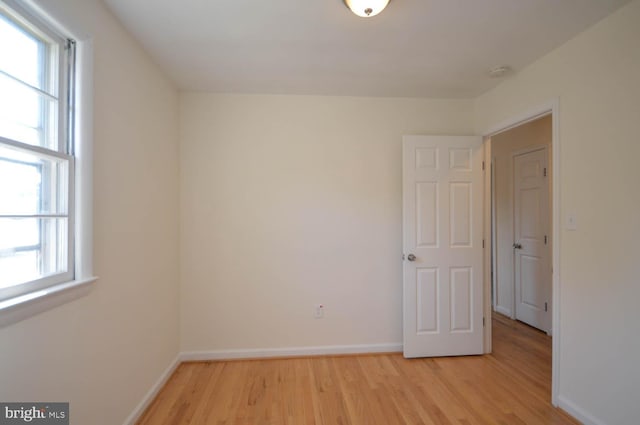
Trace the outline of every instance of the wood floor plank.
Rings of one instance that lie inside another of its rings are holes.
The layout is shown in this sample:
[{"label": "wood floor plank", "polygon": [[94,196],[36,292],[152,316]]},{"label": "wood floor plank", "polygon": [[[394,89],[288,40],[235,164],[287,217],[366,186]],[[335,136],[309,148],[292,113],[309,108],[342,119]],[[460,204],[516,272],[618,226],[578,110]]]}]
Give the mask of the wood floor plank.
[{"label": "wood floor plank", "polygon": [[344,356],[187,363],[180,365],[139,421],[138,425],[178,425],[182,424],[235,425],[467,425],[502,424],[506,425],[535,424],[570,425],[579,423],[564,412],[551,406],[551,338],[539,331],[499,315],[493,315],[493,351],[492,355],[448,358],[404,359],[401,354]]}]

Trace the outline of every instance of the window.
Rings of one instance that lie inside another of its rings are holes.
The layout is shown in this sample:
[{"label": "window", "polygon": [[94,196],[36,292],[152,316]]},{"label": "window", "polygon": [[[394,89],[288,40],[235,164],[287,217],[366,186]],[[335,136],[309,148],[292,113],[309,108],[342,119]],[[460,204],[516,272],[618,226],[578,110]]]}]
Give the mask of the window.
[{"label": "window", "polygon": [[9,1],[0,1],[0,302],[25,295],[52,286],[74,280],[74,266],[75,214],[73,118],[75,43],[58,34],[42,21]]}]

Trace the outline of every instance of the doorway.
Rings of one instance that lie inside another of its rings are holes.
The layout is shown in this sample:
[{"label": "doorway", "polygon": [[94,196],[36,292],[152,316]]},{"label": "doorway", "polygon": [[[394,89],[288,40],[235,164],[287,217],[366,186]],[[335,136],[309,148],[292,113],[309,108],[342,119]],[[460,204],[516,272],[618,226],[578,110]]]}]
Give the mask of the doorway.
[{"label": "doorway", "polygon": [[492,310],[513,319],[521,321],[551,335],[552,329],[552,288],[551,253],[553,240],[551,236],[552,174],[549,165],[552,161],[552,119],[550,114],[491,136],[492,213]]},{"label": "doorway", "polygon": [[[550,161],[547,168],[551,175],[550,192],[551,217],[549,228],[551,243],[550,267],[552,276],[552,290],[551,294],[552,306],[551,312],[552,354],[552,384],[551,401],[554,406],[558,406],[559,380],[559,359],[561,339],[560,330],[560,296],[561,292],[560,265],[560,226],[561,222],[560,211],[560,197],[561,175],[560,165],[557,159],[561,148],[561,141],[559,137],[559,99],[553,99],[534,108],[487,127],[483,131],[485,142],[485,162],[490,165],[493,159],[492,150],[492,139],[502,133],[547,116],[551,119],[551,142],[548,150]],[[485,310],[488,316],[493,311],[494,299],[493,287],[492,265],[494,249],[498,242],[492,240],[492,227],[496,227],[496,222],[492,222],[492,173],[486,173],[485,180],[485,219],[484,232],[491,248],[485,252]],[[492,328],[488,325],[485,329],[485,352],[490,353],[492,349]]]}]

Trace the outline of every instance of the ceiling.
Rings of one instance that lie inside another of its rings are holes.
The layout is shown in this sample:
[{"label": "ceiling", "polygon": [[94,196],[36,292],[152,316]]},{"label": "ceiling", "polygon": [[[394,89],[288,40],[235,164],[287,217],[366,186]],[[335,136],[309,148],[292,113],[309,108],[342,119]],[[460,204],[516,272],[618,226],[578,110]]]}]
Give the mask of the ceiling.
[{"label": "ceiling", "polygon": [[367,19],[356,17],[340,0],[103,0],[181,89],[211,92],[462,98],[474,97],[499,84],[501,80],[488,77],[489,70],[499,65],[509,65],[515,73],[623,5],[627,0],[393,0],[381,14]]}]

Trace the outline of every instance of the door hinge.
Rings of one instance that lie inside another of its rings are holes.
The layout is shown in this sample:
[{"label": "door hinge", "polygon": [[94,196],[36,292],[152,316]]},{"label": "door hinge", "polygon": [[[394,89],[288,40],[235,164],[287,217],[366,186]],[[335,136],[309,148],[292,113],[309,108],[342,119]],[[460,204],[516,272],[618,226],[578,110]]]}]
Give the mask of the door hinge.
[{"label": "door hinge", "polygon": [[547,236],[546,234],[544,237],[544,243],[546,246],[547,243],[547,239],[548,241]]},{"label": "door hinge", "polygon": [[482,169],[484,172],[485,168],[485,161],[482,161]]},{"label": "door hinge", "polygon": [[482,243],[482,248],[485,248],[485,241],[483,238]]},{"label": "door hinge", "polygon": [[546,301],[544,305],[545,309],[545,313],[546,312],[548,311],[548,304]]},{"label": "door hinge", "polygon": [[404,262],[405,258],[405,254],[402,255],[402,259]]},{"label": "door hinge", "polygon": [[545,167],[543,171],[543,176],[546,177],[547,175],[547,168]]},{"label": "door hinge", "polygon": [[485,326],[485,317],[483,317],[483,322],[482,320],[483,326],[484,328]]}]

